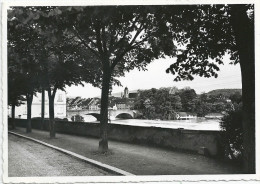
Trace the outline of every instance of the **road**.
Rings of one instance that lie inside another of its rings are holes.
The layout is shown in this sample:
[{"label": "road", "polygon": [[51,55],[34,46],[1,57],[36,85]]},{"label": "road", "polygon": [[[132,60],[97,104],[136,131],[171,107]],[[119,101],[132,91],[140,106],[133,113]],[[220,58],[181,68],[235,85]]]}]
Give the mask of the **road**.
[{"label": "road", "polygon": [[9,177],[19,177],[42,176],[93,176],[114,175],[81,161],[57,151],[52,149],[28,140],[9,134],[8,137],[8,173]]}]

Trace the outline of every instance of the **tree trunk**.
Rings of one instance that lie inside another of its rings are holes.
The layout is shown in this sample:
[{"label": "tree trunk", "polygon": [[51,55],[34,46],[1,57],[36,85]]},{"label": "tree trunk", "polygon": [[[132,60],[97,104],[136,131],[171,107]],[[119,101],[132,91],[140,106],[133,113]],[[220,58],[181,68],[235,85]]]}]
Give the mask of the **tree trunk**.
[{"label": "tree trunk", "polygon": [[250,22],[250,21],[247,15],[247,7],[244,5],[231,5],[231,23],[234,33],[240,61],[241,72],[242,78],[242,89],[243,115],[242,119],[243,127],[243,145],[244,151],[243,155],[244,159],[244,167],[245,173],[250,174],[255,173],[255,73],[254,38],[254,21]]},{"label": "tree trunk", "polygon": [[43,87],[42,90],[42,96],[41,111],[41,129],[43,129],[44,123],[45,109],[45,91]]},{"label": "tree trunk", "polygon": [[110,70],[109,65],[105,65],[103,69],[103,79],[102,84],[101,103],[101,110],[100,129],[100,134],[99,149],[100,151],[105,152],[108,150],[108,103],[109,89],[111,77],[111,73]]},{"label": "tree trunk", "polygon": [[54,111],[54,105],[55,93],[55,89],[52,95],[51,93],[51,89],[48,89],[49,103],[49,124],[50,134],[50,138],[55,138],[55,134],[56,134],[55,130],[55,126]]},{"label": "tree trunk", "polygon": [[15,121],[15,104],[12,104],[12,115],[11,113],[12,119],[12,129],[15,129],[16,128]]},{"label": "tree trunk", "polygon": [[28,94],[26,95],[27,101],[27,120],[26,133],[30,133],[32,131],[31,124],[31,109],[33,97],[33,94]]}]

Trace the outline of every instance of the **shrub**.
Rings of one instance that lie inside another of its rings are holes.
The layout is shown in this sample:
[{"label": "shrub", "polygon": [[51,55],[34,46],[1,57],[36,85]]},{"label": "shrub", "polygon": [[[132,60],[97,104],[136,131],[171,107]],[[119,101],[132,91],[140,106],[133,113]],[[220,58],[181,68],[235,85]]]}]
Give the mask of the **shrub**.
[{"label": "shrub", "polygon": [[222,118],[222,119],[220,123],[221,129],[222,141],[222,145],[224,149],[225,157],[231,160],[237,161],[241,161],[242,159],[243,149],[242,142],[243,138],[242,119],[242,110],[238,109],[240,110],[230,111]]},{"label": "shrub", "polygon": [[71,120],[74,122],[84,122],[84,118],[81,116],[77,114],[77,115],[71,117]]}]

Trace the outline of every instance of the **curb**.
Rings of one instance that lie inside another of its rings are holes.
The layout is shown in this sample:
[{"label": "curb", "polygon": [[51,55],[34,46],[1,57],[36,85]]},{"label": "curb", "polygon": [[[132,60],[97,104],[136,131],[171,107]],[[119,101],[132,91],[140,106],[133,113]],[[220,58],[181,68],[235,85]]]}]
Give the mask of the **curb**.
[{"label": "curb", "polygon": [[125,176],[134,176],[134,174],[130,173],[112,166],[105,164],[102,163],[97,161],[83,156],[73,152],[57,147],[39,140],[29,137],[23,135],[10,131],[7,132],[13,135],[27,139],[40,144],[58,151],[73,157],[95,166],[99,168],[115,174],[117,174]]}]

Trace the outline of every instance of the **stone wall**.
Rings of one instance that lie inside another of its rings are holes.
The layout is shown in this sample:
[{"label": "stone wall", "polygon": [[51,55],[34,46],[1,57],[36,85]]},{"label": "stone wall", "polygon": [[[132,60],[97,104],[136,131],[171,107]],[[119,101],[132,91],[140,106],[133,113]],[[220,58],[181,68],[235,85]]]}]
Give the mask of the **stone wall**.
[{"label": "stone wall", "polygon": [[[211,156],[218,156],[220,152],[219,145],[220,135],[218,131],[208,131],[177,129],[173,129],[153,127],[147,127],[133,126],[114,124],[109,124],[109,139],[114,140],[128,142],[133,143],[154,145],[167,148],[173,149],[184,150],[194,152],[199,152],[204,151],[204,155],[208,153]],[[74,122],[62,121],[56,121],[56,131],[62,133],[86,136],[99,137],[99,123]],[[40,127],[40,119],[32,119],[32,128],[39,129]],[[26,127],[26,120],[22,119],[16,119],[16,126]],[[44,130],[48,130],[48,122],[46,119],[44,126]]]}]

